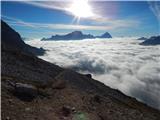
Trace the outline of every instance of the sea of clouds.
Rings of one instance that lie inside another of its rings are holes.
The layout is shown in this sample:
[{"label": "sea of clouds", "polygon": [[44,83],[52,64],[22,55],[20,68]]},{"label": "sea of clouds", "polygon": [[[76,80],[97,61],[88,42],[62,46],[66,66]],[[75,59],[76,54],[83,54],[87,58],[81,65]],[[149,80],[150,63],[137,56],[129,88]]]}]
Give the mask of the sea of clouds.
[{"label": "sea of clouds", "polygon": [[38,47],[42,47],[47,50],[46,55],[39,57],[41,58],[58,65],[71,68],[81,73],[91,73],[94,79],[96,79],[113,88],[119,89],[119,90],[128,95],[135,97],[139,100],[147,104],[156,108],[160,109],[160,45],[154,46],[145,46],[139,45],[139,42],[143,42],[132,38],[115,38],[113,39],[96,39],[73,41],[41,41],[37,40],[27,41],[25,42],[29,44]]}]

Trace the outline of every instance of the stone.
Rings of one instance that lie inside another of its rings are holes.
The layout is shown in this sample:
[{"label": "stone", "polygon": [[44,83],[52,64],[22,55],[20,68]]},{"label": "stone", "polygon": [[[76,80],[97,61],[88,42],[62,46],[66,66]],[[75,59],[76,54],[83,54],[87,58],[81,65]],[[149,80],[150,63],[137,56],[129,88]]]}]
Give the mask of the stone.
[{"label": "stone", "polygon": [[6,120],[11,120],[9,116],[8,117],[7,115]]},{"label": "stone", "polygon": [[23,100],[27,100],[26,101],[34,99],[36,96],[37,98],[38,93],[37,88],[31,85],[27,84],[20,83],[16,83],[14,92],[17,97]]},{"label": "stone", "polygon": [[93,99],[94,99],[94,101],[100,104],[102,102],[100,96],[96,95],[95,95]]},{"label": "stone", "polygon": [[62,108],[62,112],[63,116],[67,117],[71,114],[71,110],[72,111],[70,106],[63,106]]},{"label": "stone", "polygon": [[32,109],[28,107],[24,109],[26,110],[24,111],[30,111]]},{"label": "stone", "polygon": [[89,74],[84,75],[89,78],[92,78],[92,76],[93,75]]}]

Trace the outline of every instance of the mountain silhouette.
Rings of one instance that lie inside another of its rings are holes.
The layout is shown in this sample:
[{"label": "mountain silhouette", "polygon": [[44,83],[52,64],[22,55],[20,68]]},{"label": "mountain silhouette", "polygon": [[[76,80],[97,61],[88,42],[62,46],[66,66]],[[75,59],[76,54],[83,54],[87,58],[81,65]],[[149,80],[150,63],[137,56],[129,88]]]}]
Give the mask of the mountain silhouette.
[{"label": "mountain silhouette", "polygon": [[112,36],[107,32],[103,34],[100,36],[94,36],[90,34],[84,34],[80,31],[74,31],[65,35],[56,35],[52,36],[49,38],[44,38],[40,39],[43,41],[48,40],[80,40],[87,39],[102,38],[112,38]]},{"label": "mountain silhouette", "polygon": [[42,55],[46,52],[45,51],[43,48],[39,48],[33,47],[29,45],[25,44],[25,43],[22,39],[18,32],[17,32],[14,30],[8,25],[3,21],[1,19],[1,32],[2,36],[1,38],[2,50],[18,51],[19,51],[23,52],[28,53],[26,52],[31,53],[35,55]]},{"label": "mountain silhouette", "polygon": [[142,45],[160,45],[160,36],[153,36],[143,42],[139,44]]},{"label": "mountain silhouette", "polygon": [[97,38],[112,38],[112,36],[107,32],[106,32],[100,36],[95,37]]},{"label": "mountain silhouette", "polygon": [[141,37],[136,40],[147,40],[147,38],[143,37]]}]

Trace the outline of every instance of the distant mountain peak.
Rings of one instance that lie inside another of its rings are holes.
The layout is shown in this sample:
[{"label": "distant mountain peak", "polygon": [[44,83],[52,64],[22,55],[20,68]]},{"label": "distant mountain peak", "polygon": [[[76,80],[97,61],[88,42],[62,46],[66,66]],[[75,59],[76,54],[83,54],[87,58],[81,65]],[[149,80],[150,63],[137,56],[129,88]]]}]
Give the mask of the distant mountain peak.
[{"label": "distant mountain peak", "polygon": [[105,32],[103,35],[110,34],[107,32]]},{"label": "distant mountain peak", "polygon": [[71,33],[76,34],[84,34],[80,31],[74,31]]},{"label": "distant mountain peak", "polygon": [[112,38],[112,36],[107,32],[106,32],[100,36],[98,37],[101,38]]},{"label": "distant mountain peak", "polygon": [[107,32],[106,32],[100,36],[94,36],[90,34],[84,34],[80,31],[74,31],[65,35],[56,35],[58,34],[54,35],[53,35],[49,38],[43,38],[40,40],[78,40],[87,39],[102,38],[112,38],[112,36]]},{"label": "distant mountain peak", "polygon": [[160,45],[160,36],[154,36],[150,37],[150,38],[145,40],[144,42],[140,43],[140,45]]},{"label": "distant mountain peak", "polygon": [[147,40],[147,38],[143,37],[141,37],[136,40]]},{"label": "distant mountain peak", "polygon": [[79,37],[86,35],[84,34],[80,31],[74,31],[72,32],[67,35],[71,35]]}]

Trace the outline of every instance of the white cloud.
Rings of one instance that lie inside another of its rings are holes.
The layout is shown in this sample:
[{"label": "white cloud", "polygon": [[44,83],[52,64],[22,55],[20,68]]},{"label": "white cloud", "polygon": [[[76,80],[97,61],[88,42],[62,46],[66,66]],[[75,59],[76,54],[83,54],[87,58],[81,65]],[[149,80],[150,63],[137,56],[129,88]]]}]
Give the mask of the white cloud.
[{"label": "white cloud", "polygon": [[135,40],[131,40],[131,38],[127,38],[119,39],[114,38],[114,39],[107,40],[103,39],[75,41],[56,41],[58,42],[50,41],[28,41],[27,43],[31,44],[35,46],[42,47],[49,50],[42,58],[46,60],[64,67],[69,67],[78,71],[82,73],[91,73],[94,78],[114,88],[118,89],[122,91],[126,94],[135,97],[140,100],[152,106],[160,109],[160,63],[160,46],[144,46],[138,45],[139,41]]},{"label": "white cloud", "polygon": [[150,1],[149,3],[148,1],[150,8],[156,17],[157,17],[160,23],[160,2],[158,1]]},{"label": "white cloud", "polygon": [[39,29],[40,28],[56,29],[71,30],[110,30],[126,28],[133,28],[139,26],[140,22],[132,20],[122,20],[108,21],[107,25],[88,25],[72,24],[54,24],[38,23],[26,22],[19,19],[6,16],[3,16],[2,14],[2,19],[3,19],[9,23],[10,25],[19,26],[30,27]]},{"label": "white cloud", "polygon": [[7,16],[3,15],[1,15],[2,20],[3,19],[12,25],[24,26],[31,27],[36,27],[31,24],[27,22],[25,22],[19,19]]},{"label": "white cloud", "polygon": [[159,24],[159,35],[160,33],[160,1],[152,1],[148,2],[149,4],[149,6],[151,10],[156,17]]},{"label": "white cloud", "polygon": [[67,8],[70,2],[68,1],[64,2],[66,1],[57,2],[59,1],[20,1],[23,3],[29,4],[35,6],[49,9],[58,10],[66,11],[66,6]]}]

